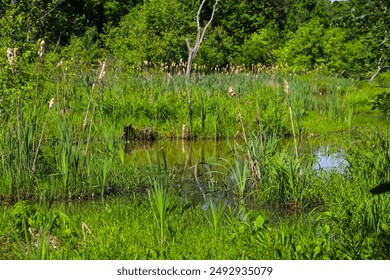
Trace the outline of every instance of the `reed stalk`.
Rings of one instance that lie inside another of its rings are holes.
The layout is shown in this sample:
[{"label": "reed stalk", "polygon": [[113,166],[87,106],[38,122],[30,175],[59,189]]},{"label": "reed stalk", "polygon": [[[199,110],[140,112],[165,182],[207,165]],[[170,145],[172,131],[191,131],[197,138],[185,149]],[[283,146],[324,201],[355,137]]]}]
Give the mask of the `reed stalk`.
[{"label": "reed stalk", "polygon": [[49,102],[49,109],[46,114],[44,122],[42,128],[41,134],[38,142],[38,146],[37,146],[32,164],[30,176],[30,179],[32,179],[36,170],[36,162],[39,150],[41,145],[46,124],[49,111],[53,108],[54,104],[54,98],[52,98]]},{"label": "reed stalk", "polygon": [[84,152],[84,160],[82,172],[82,178],[86,177],[85,176],[85,171],[87,163],[87,159],[88,155],[89,147],[91,137],[92,127],[94,122],[95,108],[95,104],[96,106],[95,102],[93,105],[92,112],[92,117],[90,123],[88,132],[87,141]]},{"label": "reed stalk", "polygon": [[289,86],[287,80],[284,80],[284,92],[287,99],[288,106],[289,110],[290,120],[292,128],[293,137],[294,141],[295,153],[296,158],[298,159],[299,155],[298,154],[297,142],[296,137],[294,125],[293,115],[292,111],[291,100],[289,94]]},{"label": "reed stalk", "polygon": [[[21,138],[21,130],[20,109],[20,105],[19,98],[17,98],[16,103],[16,112],[17,128],[18,146],[19,165],[19,174],[18,174],[20,179],[22,178],[23,170],[23,158],[22,154],[23,148]],[[19,183],[21,183],[20,181]]]},{"label": "reed stalk", "polygon": [[256,180],[260,180],[261,178],[261,171],[259,165],[257,161],[253,156],[251,152],[251,146],[247,138],[244,126],[242,117],[240,111],[238,111],[238,113],[239,121],[241,125],[243,138],[246,147],[249,163],[252,176],[253,175],[254,175]]}]

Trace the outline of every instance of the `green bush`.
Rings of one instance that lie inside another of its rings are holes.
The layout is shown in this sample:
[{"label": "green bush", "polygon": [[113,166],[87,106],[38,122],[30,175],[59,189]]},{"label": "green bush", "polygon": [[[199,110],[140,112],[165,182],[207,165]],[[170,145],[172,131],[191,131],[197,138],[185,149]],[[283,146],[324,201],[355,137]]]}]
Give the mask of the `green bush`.
[{"label": "green bush", "polygon": [[234,64],[239,65],[243,64],[248,65],[261,64],[267,66],[271,66],[275,63],[275,59],[273,51],[276,47],[277,43],[279,39],[279,33],[272,28],[264,28],[257,33],[253,33],[249,38],[245,40],[244,44],[237,49],[239,50],[235,53],[234,60]]}]

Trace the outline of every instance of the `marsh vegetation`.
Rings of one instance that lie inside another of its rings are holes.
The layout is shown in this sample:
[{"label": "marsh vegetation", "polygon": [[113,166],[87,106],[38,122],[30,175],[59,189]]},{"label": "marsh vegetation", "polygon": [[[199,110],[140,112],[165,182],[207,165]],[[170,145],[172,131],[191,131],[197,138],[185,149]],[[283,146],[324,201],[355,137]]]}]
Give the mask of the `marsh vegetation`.
[{"label": "marsh vegetation", "polygon": [[[388,122],[380,112],[372,112],[369,100],[380,90],[366,83],[311,72],[303,75],[294,75],[271,69],[260,69],[256,72],[199,74],[199,81],[192,84],[193,100],[193,126],[191,139],[182,139],[182,130],[187,121],[184,76],[145,72],[141,75],[130,75],[108,67],[104,81],[99,81],[99,69],[91,72],[73,67],[72,72],[61,66],[49,76],[37,75],[40,91],[32,87],[30,96],[20,88],[20,97],[9,101],[8,109],[4,111],[1,133],[1,195],[2,203],[1,230],[2,258],[85,259],[221,259],[225,258],[306,259],[380,259],[389,257],[389,195],[373,196],[369,191],[376,185],[389,181],[389,141]],[[154,133],[156,140],[124,139],[124,127],[131,125],[136,133],[143,133],[147,127]],[[317,151],[325,149],[324,153],[341,157],[342,168],[327,168],[320,163],[326,156]],[[298,148],[295,152],[288,102],[282,85],[285,80],[289,83],[290,98]],[[228,93],[229,85],[237,90],[234,97]],[[356,120],[363,113],[367,114],[365,123]]]},{"label": "marsh vegetation", "polygon": [[[262,26],[260,34],[253,31],[259,20],[251,18],[244,35],[239,32],[243,19],[231,17],[225,6],[216,11],[216,23],[193,65],[192,76],[188,77],[179,46],[185,44],[184,35],[191,34],[196,1],[165,1],[161,0],[129,5],[133,9],[127,10],[115,1],[99,29],[69,27],[70,34],[62,34],[57,27],[48,28],[45,38],[52,40],[45,51],[45,41],[36,37],[53,15],[49,13],[43,18],[30,17],[25,7],[37,7],[38,1],[22,1],[26,6],[9,3],[0,9],[2,34],[8,34],[0,44],[5,51],[0,63],[0,259],[390,259],[390,193],[371,194],[373,187],[390,183],[389,77],[386,71],[386,60],[373,37],[369,44],[362,40],[363,36],[331,26],[320,4],[332,5],[333,13],[348,14],[342,5],[318,1],[312,17],[301,23],[294,15],[274,18],[275,25]],[[58,10],[59,19],[65,26],[71,14],[77,18],[78,14],[43,1],[43,8]],[[161,31],[165,16],[178,26],[190,26],[189,30],[179,28]],[[305,14],[307,1],[290,1],[302,3],[290,7]],[[344,51],[328,38],[338,38],[350,49]],[[35,27],[22,32],[20,38],[9,35],[24,26]],[[355,6],[365,13],[360,1],[352,1]],[[20,21],[11,21],[8,15],[20,16]],[[123,9],[129,14],[115,21]],[[368,45],[367,57],[359,56]],[[279,4],[266,10],[279,11]],[[304,42],[319,43],[306,48]],[[238,6],[229,1],[237,14]],[[367,71],[367,64],[378,72]],[[158,21],[152,21],[155,11]],[[372,0],[368,6],[379,4]],[[286,33],[290,28],[295,34]]]}]

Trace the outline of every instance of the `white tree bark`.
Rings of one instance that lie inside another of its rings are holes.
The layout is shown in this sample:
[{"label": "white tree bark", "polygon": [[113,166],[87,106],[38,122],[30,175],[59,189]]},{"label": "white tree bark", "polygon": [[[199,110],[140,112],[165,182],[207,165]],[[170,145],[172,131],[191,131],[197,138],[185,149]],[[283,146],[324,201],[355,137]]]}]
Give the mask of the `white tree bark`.
[{"label": "white tree bark", "polygon": [[202,28],[200,24],[200,14],[204,4],[207,0],[202,0],[197,15],[197,33],[195,42],[194,47],[191,47],[189,40],[186,37],[186,42],[188,50],[188,57],[186,73],[187,78],[190,79],[191,75],[192,65],[194,59],[199,49],[201,44],[203,41],[205,33],[212,21],[214,16],[217,4],[219,0],[215,0],[215,2],[213,6],[212,14],[209,20],[206,25]]},{"label": "white tree bark", "polygon": [[384,57],[383,53],[380,58],[379,58],[377,70],[372,76],[370,79],[370,82],[373,82],[377,75],[385,68],[387,67],[383,65],[383,61],[386,60],[386,56],[385,59],[383,59]]},{"label": "white tree bark", "polygon": [[207,29],[210,25],[213,19],[215,12],[217,4],[219,0],[215,0],[213,7],[212,13],[210,18],[206,25],[202,29],[200,22],[200,14],[204,4],[207,0],[202,0],[197,13],[197,32],[194,46],[192,47],[187,37],[186,42],[188,50],[188,58],[186,72],[186,81],[187,97],[187,101],[189,120],[189,129],[188,138],[192,137],[191,136],[192,130],[192,114],[191,93],[190,86],[189,86],[191,78],[192,63],[197,53],[204,38],[205,33]]}]

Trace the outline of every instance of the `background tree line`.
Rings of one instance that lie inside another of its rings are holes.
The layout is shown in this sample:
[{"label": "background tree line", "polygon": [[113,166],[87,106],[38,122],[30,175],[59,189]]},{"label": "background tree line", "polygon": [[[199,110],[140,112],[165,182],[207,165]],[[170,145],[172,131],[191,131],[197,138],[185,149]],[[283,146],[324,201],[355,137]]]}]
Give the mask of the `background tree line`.
[{"label": "background tree line", "polygon": [[[389,2],[380,0],[369,1],[357,0],[336,1],[324,0],[221,0],[211,27],[208,31],[195,62],[209,69],[219,66],[260,64],[266,66],[282,65],[294,69],[312,69],[323,64],[330,72],[346,76],[370,77],[377,72],[387,70],[389,47],[388,30],[390,19]],[[76,57],[90,63],[107,56],[115,57],[124,68],[137,69],[146,61],[152,65],[171,65],[185,61],[188,54],[185,42],[186,37],[190,38],[196,34],[196,15],[200,0],[4,0],[0,0],[0,46],[4,55],[7,48],[18,48],[26,61],[36,59],[36,52],[39,48],[39,42],[44,38],[48,60],[57,60],[63,57]],[[207,1],[202,16],[207,21],[212,9],[213,1]],[[6,65],[6,56],[2,55],[0,59],[1,66]]]}]

